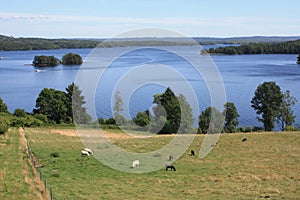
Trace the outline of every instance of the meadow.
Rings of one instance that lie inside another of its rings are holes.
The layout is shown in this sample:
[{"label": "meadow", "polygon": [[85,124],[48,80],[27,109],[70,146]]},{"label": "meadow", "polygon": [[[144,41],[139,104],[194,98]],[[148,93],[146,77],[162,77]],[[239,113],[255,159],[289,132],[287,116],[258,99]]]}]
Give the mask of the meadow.
[{"label": "meadow", "polygon": [[[56,199],[268,199],[300,199],[300,194],[298,190],[300,185],[300,132],[247,133],[223,134],[219,139],[217,146],[203,159],[190,155],[190,150],[193,149],[198,151],[205,135],[197,135],[192,144],[183,156],[174,163],[177,171],[165,171],[164,166],[159,170],[153,172],[136,174],[122,172],[109,168],[93,157],[85,157],[80,154],[83,144],[74,129],[33,128],[26,128],[25,130],[32,150],[42,165],[39,169],[47,181],[47,186],[52,188]],[[26,182],[23,174],[26,170],[30,172],[30,167],[24,167],[23,152],[20,148],[20,135],[17,129],[13,129],[4,136],[0,136],[1,146],[0,160],[2,166],[0,177],[0,199],[37,199],[31,196],[42,192],[36,189]],[[157,136],[146,138],[131,138],[121,132],[110,131],[106,134],[119,146],[129,151],[138,152],[145,152],[154,150],[168,143],[174,136]],[[248,138],[246,142],[241,142],[244,137]],[[34,174],[27,177],[34,179]],[[54,158],[53,153],[60,156]]]}]

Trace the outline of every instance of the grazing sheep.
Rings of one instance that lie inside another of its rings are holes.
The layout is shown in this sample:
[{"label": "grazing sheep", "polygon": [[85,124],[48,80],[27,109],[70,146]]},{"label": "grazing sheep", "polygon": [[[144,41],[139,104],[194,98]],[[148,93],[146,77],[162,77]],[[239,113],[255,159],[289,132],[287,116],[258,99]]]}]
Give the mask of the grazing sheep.
[{"label": "grazing sheep", "polygon": [[195,154],[194,150],[191,150],[191,156],[195,156]]},{"label": "grazing sheep", "polygon": [[176,169],[174,165],[170,164],[166,164],[166,171],[168,171],[168,169],[171,169],[171,171],[176,171]]},{"label": "grazing sheep", "polygon": [[247,140],[247,138],[243,138],[242,141],[242,142],[246,142]]},{"label": "grazing sheep", "polygon": [[174,158],[172,154],[170,154],[168,160],[169,161],[173,160]]},{"label": "grazing sheep", "polygon": [[133,168],[138,167],[140,163],[139,164],[139,160],[136,160],[132,162],[132,164],[131,168]]},{"label": "grazing sheep", "polygon": [[85,156],[90,156],[89,152],[84,150],[83,151],[82,149],[81,154]]},{"label": "grazing sheep", "polygon": [[94,153],[93,152],[91,149],[85,147],[83,150],[88,152],[90,155]]}]

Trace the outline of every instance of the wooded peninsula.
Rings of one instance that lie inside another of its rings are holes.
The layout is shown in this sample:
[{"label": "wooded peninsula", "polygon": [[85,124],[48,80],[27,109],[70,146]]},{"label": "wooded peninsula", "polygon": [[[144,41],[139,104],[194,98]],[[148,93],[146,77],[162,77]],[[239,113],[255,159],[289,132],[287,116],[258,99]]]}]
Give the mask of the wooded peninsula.
[{"label": "wooded peninsula", "polygon": [[207,50],[204,49],[200,52],[203,54],[218,54],[231,55],[252,54],[299,54],[300,52],[300,40],[295,40],[297,41],[291,41],[275,43],[268,43],[264,42],[258,43],[253,43],[245,44],[238,46],[229,46],[225,47],[211,48]]}]

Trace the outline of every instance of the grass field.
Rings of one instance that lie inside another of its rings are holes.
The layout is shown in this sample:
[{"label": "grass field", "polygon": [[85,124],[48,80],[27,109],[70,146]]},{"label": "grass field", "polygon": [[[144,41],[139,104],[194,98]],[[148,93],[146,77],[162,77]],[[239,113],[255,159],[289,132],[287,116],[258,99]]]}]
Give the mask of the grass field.
[{"label": "grass field", "polygon": [[[148,173],[135,174],[120,172],[104,165],[93,157],[83,157],[80,153],[83,145],[72,129],[51,130],[44,128],[25,129],[33,151],[43,166],[40,170],[47,181],[47,185],[52,188],[56,199],[182,199],[300,199],[299,189],[300,185],[300,132],[286,133],[260,133],[238,134],[222,134],[217,145],[206,158],[202,159],[188,155],[191,149],[198,150],[204,137],[201,135],[197,136],[188,151],[178,160],[174,163],[177,169],[176,173],[163,169]],[[0,186],[0,199],[35,199],[28,196],[33,193],[25,183],[22,173],[22,166],[19,155],[6,159],[6,166],[14,166],[13,175],[9,176],[0,175],[1,184],[4,178],[5,187]],[[172,136],[158,136],[144,139],[124,137],[121,132],[111,133],[113,140],[117,145],[129,151],[146,152],[160,147],[169,142]],[[18,149],[18,131],[13,129],[9,134],[12,140],[8,145],[5,138],[0,135],[2,146],[0,159],[4,159],[5,152],[9,152],[8,147]],[[20,189],[8,190],[15,185],[15,181],[20,182]],[[50,153],[59,153],[59,157],[51,157]],[[20,196],[12,196],[13,191],[18,191]],[[249,140],[245,142],[240,142],[245,136]]]},{"label": "grass field", "polygon": [[18,129],[13,129],[4,135],[0,135],[0,195],[0,199],[44,199],[45,197],[43,192],[42,187],[32,167],[28,161],[28,157],[26,153],[26,144],[24,139]]}]

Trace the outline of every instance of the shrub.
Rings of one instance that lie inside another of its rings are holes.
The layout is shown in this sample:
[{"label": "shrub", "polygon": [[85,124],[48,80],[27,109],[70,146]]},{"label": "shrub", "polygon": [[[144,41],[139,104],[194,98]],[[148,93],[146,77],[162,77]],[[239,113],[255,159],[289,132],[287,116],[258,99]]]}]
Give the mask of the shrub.
[{"label": "shrub", "polygon": [[9,119],[7,117],[1,116],[0,117],[0,134],[4,134],[9,128]]}]

